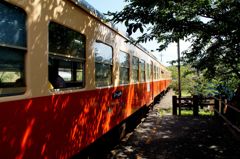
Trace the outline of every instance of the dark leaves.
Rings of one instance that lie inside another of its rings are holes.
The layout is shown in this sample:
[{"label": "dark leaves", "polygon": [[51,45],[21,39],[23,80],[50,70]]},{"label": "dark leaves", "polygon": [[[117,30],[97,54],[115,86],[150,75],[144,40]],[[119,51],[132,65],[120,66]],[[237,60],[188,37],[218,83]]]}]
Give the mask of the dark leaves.
[{"label": "dark leaves", "polygon": [[135,42],[146,42],[149,40],[155,39],[160,43],[159,50],[165,49],[170,43],[175,42],[179,39],[191,38],[192,44],[191,49],[186,51],[184,54],[184,61],[195,66],[198,70],[203,70],[207,69],[207,74],[213,77],[217,75],[221,68],[228,69],[231,74],[237,75],[240,79],[240,65],[239,67],[240,59],[240,46],[239,48],[240,40],[240,29],[239,25],[240,17],[240,2],[235,0],[230,1],[222,0],[169,0],[171,1],[163,0],[126,0],[130,3],[120,12],[114,13],[109,13],[113,22],[124,22],[127,27],[128,34],[131,35],[139,30],[143,35],[138,38]]}]

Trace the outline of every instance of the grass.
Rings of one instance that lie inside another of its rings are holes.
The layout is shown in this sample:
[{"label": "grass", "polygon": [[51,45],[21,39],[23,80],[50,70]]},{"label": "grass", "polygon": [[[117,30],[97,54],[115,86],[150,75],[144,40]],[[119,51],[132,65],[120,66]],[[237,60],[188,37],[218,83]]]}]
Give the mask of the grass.
[{"label": "grass", "polygon": [[[199,111],[199,115],[202,116],[213,116],[214,114],[214,112],[208,110],[200,109]],[[192,117],[193,113],[193,110],[181,110],[181,115],[184,116],[190,116],[191,115]]]},{"label": "grass", "polygon": [[[201,109],[199,109],[199,115],[202,116],[213,116],[214,114],[214,112],[212,111]],[[168,115],[171,114],[172,116],[172,109],[159,109],[160,116]],[[181,115],[184,116],[193,116],[193,110],[181,110]],[[179,113],[178,109],[177,112],[178,113]]]},{"label": "grass", "polygon": [[182,97],[187,96],[191,96],[191,94],[187,91],[182,91],[181,93]]}]

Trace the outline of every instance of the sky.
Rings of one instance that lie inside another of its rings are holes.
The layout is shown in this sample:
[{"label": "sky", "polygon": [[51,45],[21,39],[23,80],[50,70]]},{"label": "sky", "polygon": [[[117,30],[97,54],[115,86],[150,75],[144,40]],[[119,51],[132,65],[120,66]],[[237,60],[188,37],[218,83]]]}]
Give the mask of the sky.
[{"label": "sky", "polygon": [[[107,13],[109,11],[113,12],[117,11],[121,11],[127,3],[122,0],[84,0],[86,1],[94,7],[94,8],[103,13]],[[154,51],[152,52],[159,60],[163,65],[168,66],[170,65],[169,62],[177,59],[177,44],[175,43],[173,43],[169,45],[167,49],[160,52]],[[153,42],[142,43],[141,45],[147,49],[148,51],[155,50],[157,49],[159,45],[158,44],[156,41],[151,41]],[[182,51],[186,49],[187,49],[190,44],[186,42],[182,41],[180,41],[180,50]],[[117,25],[118,29],[119,29],[125,32],[126,30],[126,28],[122,25],[118,24],[120,25]],[[137,33],[137,35],[132,35],[135,37],[139,36],[140,33]]]}]

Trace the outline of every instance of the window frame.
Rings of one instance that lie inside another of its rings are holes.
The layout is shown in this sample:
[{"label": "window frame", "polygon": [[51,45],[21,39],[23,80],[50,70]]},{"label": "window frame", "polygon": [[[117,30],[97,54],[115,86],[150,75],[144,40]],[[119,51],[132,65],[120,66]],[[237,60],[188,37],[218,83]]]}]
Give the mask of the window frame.
[{"label": "window frame", "polygon": [[[70,85],[63,88],[49,88],[50,91],[60,91],[68,90],[81,89],[85,88],[86,78],[86,35],[70,27],[55,21],[49,21],[48,26],[48,63],[51,57],[53,61],[54,60],[58,60],[58,74],[59,73],[61,69],[70,69],[71,71],[71,75],[72,79],[69,81],[65,80],[65,83]],[[71,55],[64,54],[51,51],[50,50],[50,31],[49,27],[51,23],[53,23],[65,28],[66,29],[69,31],[75,32],[76,33],[81,36],[81,38],[84,40],[81,42],[85,43],[83,45],[83,57],[79,57]],[[73,64],[81,66],[79,70],[82,70],[82,77],[82,81],[78,81],[77,78],[77,74],[78,70],[77,67],[74,67]],[[60,64],[62,62],[69,62],[70,66],[71,64],[73,66],[71,68],[62,68]],[[49,69],[48,71],[48,78],[49,76]],[[78,84],[82,84],[80,85],[78,87]],[[82,65],[82,69],[81,68]]]},{"label": "window frame", "polygon": [[[139,74],[140,76],[139,72],[140,68],[139,64],[140,66],[140,61],[139,57],[135,56],[132,56],[132,78],[133,83],[137,83],[141,80],[139,80],[140,77]],[[134,58],[137,59],[137,69],[134,69]],[[135,82],[134,76],[133,75],[134,75],[133,71],[137,71],[137,79]]]},{"label": "window frame", "polygon": [[[120,50],[119,53],[119,59],[118,57],[119,61],[119,84],[122,85],[129,84],[130,82],[130,54],[126,52]],[[128,79],[126,83],[121,83],[121,69],[127,69],[128,71]],[[120,61],[120,54],[124,54],[127,55],[128,67],[127,66],[123,66]]]},{"label": "window frame", "polygon": [[[114,61],[113,63],[114,55],[114,50],[112,46],[111,45],[99,40],[96,40],[94,44],[94,60],[95,68],[94,66],[95,72],[95,76],[94,74],[95,78],[95,87],[97,88],[104,87],[108,87],[113,85],[113,67]],[[106,85],[99,85],[97,84],[96,73],[96,63],[99,64],[105,65],[106,67],[106,65],[110,66],[111,70],[110,71],[111,75],[111,79],[110,84]],[[95,44],[97,43],[102,44],[107,46],[111,48],[112,57],[111,64],[110,64],[106,62],[102,62],[96,61],[95,50]]]},{"label": "window frame", "polygon": [[150,71],[149,67],[150,69],[150,64],[148,63],[146,63],[146,80],[147,82],[150,81],[150,74],[149,69]]},{"label": "window frame", "polygon": [[153,67],[153,72],[154,80],[157,80],[157,66],[155,64]]},{"label": "window frame", "polygon": [[[140,82],[146,82],[146,61],[142,59],[140,59]],[[144,79],[142,79],[143,76]],[[144,67],[142,67],[142,66],[143,66]],[[143,68],[143,71],[142,69]]]},{"label": "window frame", "polygon": [[[4,1],[0,1],[1,5],[8,7],[5,9],[9,9],[17,11],[14,13],[21,13],[20,18],[25,18],[23,19],[16,19],[20,21],[23,20],[24,22],[22,26],[23,28],[19,28],[22,30],[24,29],[23,34],[24,41],[25,43],[20,44],[15,43],[15,44],[11,41],[9,42],[8,40],[0,42],[0,48],[2,49],[11,50],[13,54],[14,53],[18,54],[22,56],[20,65],[22,66],[22,70],[16,67],[11,68],[11,69],[7,67],[4,69],[0,70],[2,74],[1,76],[3,76],[7,69],[9,74],[10,73],[17,73],[16,70],[20,74],[14,82],[8,81],[10,82],[0,82],[0,98],[5,97],[9,97],[18,95],[22,95],[26,92],[27,88],[26,83],[26,59],[27,51],[28,31],[27,24],[28,16],[26,11],[22,8],[14,4]],[[12,34],[7,36],[13,36]]]}]

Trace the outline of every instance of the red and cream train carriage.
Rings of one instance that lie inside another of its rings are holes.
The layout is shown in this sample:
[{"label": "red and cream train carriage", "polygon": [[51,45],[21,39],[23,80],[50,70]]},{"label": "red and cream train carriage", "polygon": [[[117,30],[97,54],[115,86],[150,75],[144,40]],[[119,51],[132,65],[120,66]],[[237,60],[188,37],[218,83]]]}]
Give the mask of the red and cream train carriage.
[{"label": "red and cream train carriage", "polygon": [[126,119],[141,108],[153,102],[154,98],[167,88],[171,80],[169,71],[159,63],[155,57],[140,47],[131,45],[125,42],[127,38],[105,23],[85,6],[76,0],[0,0],[0,7],[0,158],[68,158],[74,155]]}]

